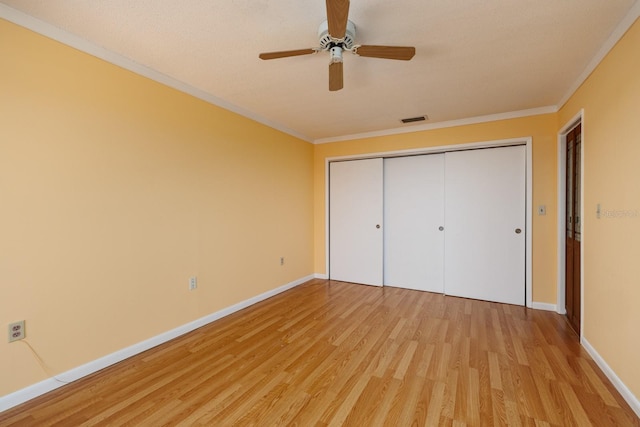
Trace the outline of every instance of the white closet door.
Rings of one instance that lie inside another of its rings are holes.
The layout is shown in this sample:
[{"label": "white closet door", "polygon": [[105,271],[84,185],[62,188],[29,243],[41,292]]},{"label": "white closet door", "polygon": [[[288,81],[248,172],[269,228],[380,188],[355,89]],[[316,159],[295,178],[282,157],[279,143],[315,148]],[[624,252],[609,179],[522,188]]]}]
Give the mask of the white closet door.
[{"label": "white closet door", "polygon": [[444,232],[438,228],[444,226],[444,154],[435,154],[407,157],[390,158],[384,160],[384,285],[442,293],[444,292]]},{"label": "white closet door", "polygon": [[383,285],[383,232],[382,228],[383,212],[383,158],[337,162],[330,163],[330,190],[329,257],[330,261],[329,270],[330,279],[379,286]]},{"label": "white closet door", "polygon": [[526,156],[525,146],[508,147],[446,153],[445,206],[446,217],[445,232],[445,294],[520,305],[525,305],[525,270]]}]

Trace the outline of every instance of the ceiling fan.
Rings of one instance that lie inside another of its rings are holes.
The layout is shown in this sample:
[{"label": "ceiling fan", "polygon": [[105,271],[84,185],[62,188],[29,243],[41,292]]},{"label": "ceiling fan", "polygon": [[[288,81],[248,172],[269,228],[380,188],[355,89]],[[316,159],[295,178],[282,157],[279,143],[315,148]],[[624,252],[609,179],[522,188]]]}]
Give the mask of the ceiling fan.
[{"label": "ceiling fan", "polygon": [[350,0],[326,0],[327,20],[321,23],[318,32],[320,46],[316,48],[260,53],[259,58],[265,60],[312,54],[322,51],[330,51],[329,76],[329,91],[336,91],[343,88],[343,59],[342,55],[344,51],[349,51],[359,56],[400,60],[410,60],[415,54],[415,47],[368,45],[354,45],[356,28],[354,24],[348,18]]}]

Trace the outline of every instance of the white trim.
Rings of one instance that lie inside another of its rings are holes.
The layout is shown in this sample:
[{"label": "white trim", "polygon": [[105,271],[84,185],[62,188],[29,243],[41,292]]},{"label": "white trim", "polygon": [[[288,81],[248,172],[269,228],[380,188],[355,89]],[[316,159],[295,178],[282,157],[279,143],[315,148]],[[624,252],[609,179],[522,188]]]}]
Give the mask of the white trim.
[{"label": "white trim", "polygon": [[316,139],[312,142],[315,144],[319,144],[367,138],[418,132],[429,130],[453,127],[469,125],[531,116],[554,113],[558,111],[557,106],[546,106],[531,109],[481,116],[467,118],[455,120],[445,121],[429,124],[415,125],[408,127],[396,128],[342,136]]},{"label": "white trim", "polygon": [[330,168],[329,166],[330,162],[330,158],[325,158],[325,273],[328,279],[330,276],[330,262],[329,264],[330,256],[329,250],[330,246],[330,207],[329,205],[330,195],[329,191],[330,187]]},{"label": "white trim", "polygon": [[533,302],[531,308],[539,310],[550,311],[557,312],[557,305],[555,304],[546,303],[538,302]]},{"label": "white trim", "polygon": [[383,157],[383,158],[407,156],[425,154],[431,154],[472,149],[491,148],[514,145],[525,145],[527,141],[531,141],[531,137],[519,137],[499,140],[483,141],[459,144],[434,146],[432,147],[425,147],[413,149],[385,151],[359,154],[348,155],[329,157],[325,158],[325,165],[328,169],[328,164],[333,161],[367,159]]},{"label": "white trim", "polygon": [[622,396],[636,414],[640,418],[640,401],[616,374],[614,371],[606,362],[589,342],[586,338],[582,337],[581,343],[594,361],[612,383],[617,390]]},{"label": "white trim", "polygon": [[328,278],[328,274],[314,273],[313,277],[316,279],[322,279],[327,280]]},{"label": "white trim", "polygon": [[[558,151],[557,158],[557,253],[557,281],[556,285],[557,291],[557,303],[558,313],[562,315],[566,315],[566,303],[565,298],[566,294],[565,290],[566,286],[566,241],[565,237],[566,221],[566,130],[569,125],[565,125],[557,134],[557,147]],[[573,121],[568,123],[574,123]]]},{"label": "white trim", "polygon": [[328,276],[330,271],[329,258],[329,163],[333,161],[375,158],[386,158],[412,155],[440,153],[470,149],[491,148],[514,145],[526,145],[526,163],[527,173],[526,198],[527,202],[526,215],[526,265],[525,278],[526,306],[532,309],[532,244],[533,228],[532,224],[533,210],[532,196],[533,192],[532,149],[532,137],[521,137],[500,140],[484,141],[453,145],[447,145],[414,149],[339,156],[325,158],[325,267]]},{"label": "white trim", "polygon": [[176,79],[97,45],[66,31],[3,4],[0,4],[0,17],[39,34],[54,40],[132,72],[222,108],[307,142],[313,142],[310,138],[247,110]]},{"label": "white trim", "polygon": [[169,341],[194,330],[257,303],[302,284],[314,278],[314,275],[309,275],[241,302],[156,336],[67,371],[56,376],[61,382],[52,377],[7,395],[0,397],[0,412],[4,411],[62,386],[66,383],[72,382],[159,345]]},{"label": "white trim", "polygon": [[557,102],[558,110],[564,106],[564,105],[592,73],[604,58],[612,49],[634,23],[640,15],[640,1],[636,1],[634,5],[630,9],[625,16],[619,23],[598,51],[587,65],[583,71],[573,84],[569,88],[561,99]]},{"label": "white trim", "polygon": [[533,157],[532,152],[532,137],[526,138],[526,205],[525,209],[526,219],[526,237],[525,280],[526,307],[533,308],[532,289],[532,279],[533,275],[532,271],[533,225],[533,217],[535,209],[533,205],[533,168],[532,161]]}]

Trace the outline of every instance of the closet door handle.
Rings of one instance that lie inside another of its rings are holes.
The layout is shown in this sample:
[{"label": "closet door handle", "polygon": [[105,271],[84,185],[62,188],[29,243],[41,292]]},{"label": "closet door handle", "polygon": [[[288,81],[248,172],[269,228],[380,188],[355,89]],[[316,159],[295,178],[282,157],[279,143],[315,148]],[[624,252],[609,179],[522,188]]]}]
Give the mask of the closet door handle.
[{"label": "closet door handle", "polygon": [[376,229],[380,229],[381,225],[380,227],[380,224],[376,224]]},{"label": "closet door handle", "polygon": [[520,234],[522,230],[520,228],[516,228],[515,231],[516,234]]},{"label": "closet door handle", "polygon": [[438,229],[439,231],[443,231],[444,229],[444,227],[443,226],[439,226]]}]

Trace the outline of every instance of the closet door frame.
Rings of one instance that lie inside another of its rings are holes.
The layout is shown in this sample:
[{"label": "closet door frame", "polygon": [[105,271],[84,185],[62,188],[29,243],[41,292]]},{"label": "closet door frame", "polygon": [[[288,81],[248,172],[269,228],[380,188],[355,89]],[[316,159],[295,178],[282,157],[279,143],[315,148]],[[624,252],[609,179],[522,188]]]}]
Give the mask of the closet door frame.
[{"label": "closet door frame", "polygon": [[546,304],[535,304],[532,300],[532,218],[533,214],[532,189],[533,178],[532,173],[532,137],[527,137],[509,139],[488,141],[463,144],[439,146],[413,150],[403,150],[371,153],[360,155],[329,157],[325,159],[325,274],[317,276],[328,278],[329,266],[329,167],[331,162],[358,159],[398,157],[412,155],[442,153],[453,151],[484,148],[493,148],[517,145],[526,145],[526,234],[525,251],[526,255],[525,270],[525,298],[527,307],[534,308],[549,309]]}]

